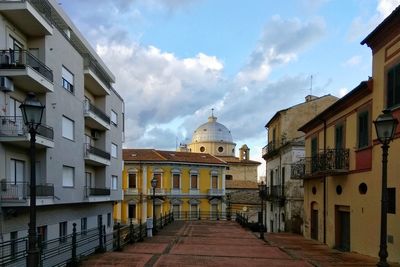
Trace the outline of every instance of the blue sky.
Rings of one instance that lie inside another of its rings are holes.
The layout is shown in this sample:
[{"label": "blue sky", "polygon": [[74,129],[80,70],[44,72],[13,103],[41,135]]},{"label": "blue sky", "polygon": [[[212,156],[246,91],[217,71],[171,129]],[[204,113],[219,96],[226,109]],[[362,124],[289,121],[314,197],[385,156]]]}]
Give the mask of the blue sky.
[{"label": "blue sky", "polygon": [[[330,94],[340,97],[371,75],[371,52],[368,47],[360,45],[360,41],[400,4],[400,0],[292,0],[288,1],[256,0],[99,0],[57,0],[66,12],[103,59],[117,78],[115,87],[125,99],[127,126],[125,147],[142,147],[174,150],[177,142],[189,142],[192,133],[198,126],[206,121],[213,107],[219,121],[229,128],[238,147],[245,143],[251,148],[251,157],[262,162],[261,149],[267,142],[265,124],[278,110],[303,102],[306,95],[310,94],[310,75],[314,76],[312,94],[319,96]],[[259,176],[266,172],[261,166]]]}]

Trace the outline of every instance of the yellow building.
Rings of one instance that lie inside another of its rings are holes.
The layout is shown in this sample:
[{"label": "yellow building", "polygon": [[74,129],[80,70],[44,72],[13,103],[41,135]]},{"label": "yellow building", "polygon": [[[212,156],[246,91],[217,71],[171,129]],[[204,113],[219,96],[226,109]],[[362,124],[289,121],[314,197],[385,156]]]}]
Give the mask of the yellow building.
[{"label": "yellow building", "polygon": [[[315,118],[300,128],[306,135],[306,158],[296,166],[298,177],[304,179],[304,208],[306,224],[304,235],[327,243],[331,247],[347,250],[378,257],[380,238],[380,233],[382,170],[382,150],[376,136],[373,121],[386,109],[390,110],[395,118],[400,120],[400,6],[361,42],[371,47],[373,56],[372,78],[364,82]],[[398,191],[400,187],[400,167],[398,163],[400,156],[400,125],[396,130],[395,139],[390,143],[387,178],[388,190],[387,229],[387,241],[388,261],[400,262],[400,219]]]},{"label": "yellow building", "polygon": [[155,191],[155,206],[156,218],[163,214],[173,211],[175,219],[205,218],[215,217],[217,212],[225,211],[225,203],[222,201],[225,194],[225,175],[226,163],[210,154],[185,152],[165,151],[150,149],[123,149],[124,168],[123,175],[123,200],[114,213],[116,219],[126,224],[131,218],[134,222],[143,221],[149,217],[153,216],[152,196],[153,192],[151,185],[151,180],[155,177],[158,181]]}]

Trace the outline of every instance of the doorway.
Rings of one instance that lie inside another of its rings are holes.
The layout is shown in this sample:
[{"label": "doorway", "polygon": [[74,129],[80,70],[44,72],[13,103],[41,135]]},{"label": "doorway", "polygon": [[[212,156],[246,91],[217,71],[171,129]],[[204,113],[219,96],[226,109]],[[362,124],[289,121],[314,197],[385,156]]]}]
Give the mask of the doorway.
[{"label": "doorway", "polygon": [[316,202],[313,202],[311,206],[311,238],[315,240],[318,240],[318,207]]},{"label": "doorway", "polygon": [[342,251],[350,251],[350,207],[348,206],[336,206],[335,209],[336,218],[335,223],[335,238],[336,248]]}]

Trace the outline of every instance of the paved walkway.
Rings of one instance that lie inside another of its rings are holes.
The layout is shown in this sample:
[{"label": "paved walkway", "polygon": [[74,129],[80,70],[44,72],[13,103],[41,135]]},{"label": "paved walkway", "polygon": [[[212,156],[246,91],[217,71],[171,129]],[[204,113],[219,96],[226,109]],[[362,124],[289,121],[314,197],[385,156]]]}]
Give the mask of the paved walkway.
[{"label": "paved walkway", "polygon": [[166,227],[157,235],[142,242],[126,246],[122,252],[109,252],[102,254],[97,254],[82,263],[82,266],[217,266],[260,266],[283,267],[329,266],[375,266],[376,259],[351,253],[342,253],[330,250],[325,246],[298,236],[289,234],[280,234],[268,235],[268,242],[258,239],[254,233],[244,230],[236,222],[224,221],[176,221]]}]

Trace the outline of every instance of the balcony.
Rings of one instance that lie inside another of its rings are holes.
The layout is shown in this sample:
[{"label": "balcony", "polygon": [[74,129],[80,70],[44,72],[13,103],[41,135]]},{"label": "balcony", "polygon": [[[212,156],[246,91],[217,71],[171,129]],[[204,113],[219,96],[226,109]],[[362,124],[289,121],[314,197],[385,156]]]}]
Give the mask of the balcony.
[{"label": "balcony", "polygon": [[140,190],[137,188],[128,188],[124,189],[124,194],[128,196],[131,195],[139,195]]},{"label": "balcony", "polygon": [[[2,206],[30,206],[29,196],[30,198],[30,187],[29,183],[25,182],[11,182],[4,179],[0,181],[0,199],[2,203]],[[48,204],[52,203],[54,195],[54,188],[53,184],[37,184],[36,187],[36,191],[37,205],[41,205]]]},{"label": "balcony", "polygon": [[84,108],[85,124],[91,128],[93,129],[102,130],[109,130],[110,128],[110,117],[108,116],[101,110],[89,102],[89,101],[85,100],[84,104]]},{"label": "balcony", "polygon": [[90,187],[86,187],[86,195],[87,197],[94,196],[110,196],[111,192],[110,188],[106,188]]},{"label": "balcony", "polygon": [[[167,194],[167,190],[163,188],[155,188],[155,195],[158,196],[165,196]],[[148,195],[152,196],[153,194],[153,189],[148,189]]]},{"label": "balcony", "polygon": [[84,155],[85,163],[90,165],[97,166],[109,166],[111,157],[109,153],[86,143],[85,145],[84,143]]},{"label": "balcony", "polygon": [[[14,25],[25,34],[28,36],[37,37],[39,36],[52,35],[53,31],[53,28],[50,21],[46,18],[42,16],[42,12],[40,12],[34,7],[33,2],[35,1],[17,0],[0,0],[0,12]],[[42,6],[45,4],[45,1],[40,1]]]},{"label": "balcony", "polygon": [[200,190],[195,188],[191,188],[190,190],[189,188],[189,195],[199,195],[200,194]]},{"label": "balcony", "polygon": [[211,196],[223,196],[225,194],[225,190],[223,189],[218,189],[212,188],[214,189],[209,189],[208,191],[208,195]]},{"label": "balcony", "polygon": [[45,93],[54,91],[53,82],[53,73],[51,69],[34,56],[25,50],[14,50],[11,49],[7,50],[0,50],[0,75],[9,77],[13,80],[14,86],[26,91],[26,92]]},{"label": "balcony", "polygon": [[179,188],[172,188],[170,191],[170,195],[181,195],[183,194],[181,189]]},{"label": "balcony", "polygon": [[266,146],[262,148],[262,157],[265,159],[273,156],[277,154],[280,146],[278,141],[270,141]]},{"label": "balcony", "polygon": [[345,174],[349,171],[349,149],[328,149],[323,151],[312,157],[307,157],[303,159],[292,165],[291,170],[291,179],[303,179],[316,178],[326,176],[331,176]]},{"label": "balcony", "polygon": [[110,91],[111,85],[108,76],[98,65],[95,61],[86,56],[84,60],[84,80],[85,88],[89,91],[96,96],[101,96],[110,95]]},{"label": "balcony", "polygon": [[[0,142],[7,142],[11,144],[28,148],[30,145],[30,135],[28,130],[23,121],[23,118],[20,116],[0,116]],[[40,124],[37,130],[36,139],[36,144],[38,148],[45,147],[50,148],[54,148],[54,133],[53,128],[48,126],[44,124]]]}]

